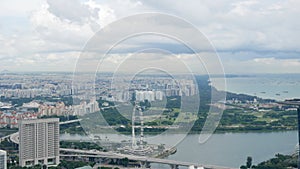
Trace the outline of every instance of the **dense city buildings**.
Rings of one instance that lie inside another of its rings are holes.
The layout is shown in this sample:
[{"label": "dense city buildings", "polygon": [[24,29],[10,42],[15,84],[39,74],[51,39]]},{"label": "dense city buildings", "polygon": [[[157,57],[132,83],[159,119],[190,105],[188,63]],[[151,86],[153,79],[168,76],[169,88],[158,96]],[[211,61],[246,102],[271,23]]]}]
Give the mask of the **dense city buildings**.
[{"label": "dense city buildings", "polygon": [[[134,77],[134,79],[128,79],[131,77],[125,75],[116,82],[111,79],[110,75],[102,74],[98,74],[94,79],[90,80],[91,74],[83,74],[80,76],[81,80],[73,79],[72,74],[65,73],[49,74],[44,73],[36,74],[29,74],[7,74],[0,79],[0,97],[7,99],[33,98],[54,97],[58,97],[71,96],[75,98],[84,99],[83,95],[97,98],[100,97],[111,99],[115,101],[126,101],[131,100],[136,90],[137,91],[145,92],[145,95],[153,98],[153,94],[159,101],[163,96],[174,96],[178,95],[189,96],[195,95],[197,91],[196,85],[194,79],[187,79],[184,75],[172,78],[168,77],[151,75],[152,76],[138,77]],[[11,106],[1,102],[0,107]],[[72,86],[72,78],[74,82]],[[126,85],[130,83],[130,86]]]},{"label": "dense city buildings", "polygon": [[38,164],[50,166],[54,166],[59,164],[59,118],[50,118],[48,119],[21,120],[19,124],[19,165],[23,167],[24,166],[30,166]]},{"label": "dense city buildings", "polygon": [[5,113],[0,111],[0,128],[6,127],[11,128],[18,128],[18,122],[22,119],[37,119],[38,115],[37,113],[31,112],[24,112],[10,111],[6,111]]},{"label": "dense city buildings", "polygon": [[192,79],[188,79],[184,76],[180,76],[172,78],[157,75],[145,76],[138,76],[131,79],[125,75],[117,79],[119,83],[114,83],[108,74],[98,74],[96,79],[90,80],[91,74],[82,74],[81,79],[75,80],[72,85],[72,74],[66,73],[26,73],[22,74],[12,73],[1,76],[0,83],[0,128],[6,127],[11,128],[17,128],[19,120],[26,119],[35,119],[44,116],[82,116],[86,114],[95,112],[100,110],[97,100],[100,99],[113,102],[129,102],[134,99],[138,101],[161,101],[170,96],[192,96],[197,94],[196,84]]},{"label": "dense city buildings", "polygon": [[18,122],[23,119],[36,119],[40,117],[47,116],[81,116],[86,114],[89,113],[95,112],[100,110],[99,107],[98,103],[96,99],[92,99],[88,101],[81,101],[80,104],[76,105],[72,105],[66,106],[63,101],[62,103],[61,101],[57,102],[43,102],[35,101],[35,100],[24,104],[16,109],[9,109],[2,111],[0,109],[0,128],[6,127],[11,128],[18,128]]},{"label": "dense city buildings", "polygon": [[[11,144],[11,148],[15,148],[13,152],[8,149],[2,148],[8,151],[7,161],[10,165],[31,166],[35,165],[54,166],[60,164],[58,168],[68,163],[64,160],[84,160],[89,161],[88,157],[67,157],[72,154],[60,149],[66,156],[59,157],[59,119],[46,119],[47,118],[58,117],[63,121],[60,133],[75,134],[89,133],[97,143],[103,142],[102,147],[85,146],[91,144],[79,142],[80,148],[89,153],[104,150],[110,152],[122,153],[141,156],[153,156],[177,151],[171,145],[165,144],[155,145],[143,134],[158,134],[165,131],[184,132],[187,127],[197,121],[190,132],[196,133],[202,130],[201,124],[204,124],[209,106],[224,110],[222,118],[216,131],[224,132],[245,131],[258,131],[293,130],[297,128],[294,118],[296,108],[289,106],[283,106],[272,100],[266,100],[253,96],[228,93],[226,101],[210,103],[210,80],[206,77],[197,77],[198,79],[189,79],[181,75],[172,78],[158,75],[137,76],[132,79],[128,79],[125,75],[114,83],[108,75],[102,74],[92,81],[86,81],[87,77],[70,84],[71,74],[58,73],[56,74],[8,74],[0,78],[0,128],[6,132],[3,138],[3,144]],[[184,99],[194,98],[200,95],[202,101],[198,112],[193,109],[181,109]],[[122,134],[132,133],[132,140],[115,140],[109,136],[98,136],[98,134],[112,131],[111,129]],[[79,146],[62,141],[61,147],[75,149],[69,151],[77,151]],[[16,152],[19,147],[19,163],[16,163]],[[17,139],[18,135],[15,128],[19,128],[19,140]],[[100,161],[108,165],[110,161]],[[105,123],[101,123],[101,118],[105,119]],[[88,74],[82,74],[84,76],[91,76]],[[18,148],[13,144],[19,144]],[[6,137],[13,133],[11,137]],[[101,113],[102,117],[98,118]]]},{"label": "dense city buildings", "polygon": [[[124,75],[113,80],[110,75],[104,74],[99,74],[91,80],[91,74],[81,74],[80,79],[75,79],[72,85],[72,74],[68,73],[37,73],[33,74],[27,73],[21,74],[11,73],[1,77],[0,82],[0,128],[17,128],[19,120],[26,119],[36,119],[45,116],[83,116],[100,110],[98,103],[99,99],[117,104],[127,104],[133,100],[139,101],[160,102],[164,102],[167,97],[194,96],[198,94],[197,83],[194,79],[190,79],[183,75],[174,76],[173,78],[159,75],[149,75],[132,77]],[[226,102],[227,105],[238,105],[247,108],[254,109],[260,111],[267,111],[274,107],[281,106],[275,103],[261,103],[257,100],[250,99],[246,102],[242,104],[241,99],[233,97]],[[104,106],[109,103],[103,102],[100,106]]]},{"label": "dense city buildings", "polygon": [[7,169],[7,155],[6,151],[2,150],[0,150],[0,169]]}]

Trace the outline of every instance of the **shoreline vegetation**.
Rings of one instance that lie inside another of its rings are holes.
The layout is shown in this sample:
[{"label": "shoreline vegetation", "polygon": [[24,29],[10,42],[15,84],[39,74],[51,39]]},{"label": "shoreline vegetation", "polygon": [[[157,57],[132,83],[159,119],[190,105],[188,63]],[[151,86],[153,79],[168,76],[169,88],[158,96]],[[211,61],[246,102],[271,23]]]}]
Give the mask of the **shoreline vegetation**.
[{"label": "shoreline vegetation", "polygon": [[[248,131],[250,130],[244,131],[217,131],[212,134],[225,134],[244,133],[278,133],[282,132],[297,131],[296,129],[294,130],[286,130],[282,129],[284,130],[259,130],[261,131],[254,130]],[[86,134],[83,130],[83,132],[77,133],[60,133],[62,134],[79,135],[83,135],[87,136],[87,132]],[[163,134],[165,133],[157,132],[148,132],[143,134],[148,135],[152,135]],[[196,135],[201,134],[201,132],[190,132],[186,135]],[[130,136],[132,134],[128,132],[121,132],[117,134],[122,134]],[[176,132],[172,133],[173,132],[167,134],[186,134],[185,132]],[[107,134],[116,134],[114,133],[104,133]],[[97,135],[97,133],[94,134]]]},{"label": "shoreline vegetation", "polygon": [[[275,106],[273,107],[268,107],[265,105],[272,105],[276,100],[264,99],[249,95],[227,92],[226,99],[233,101],[226,104],[227,108],[224,111],[222,117],[218,126],[214,133],[218,134],[231,133],[263,133],[278,132],[297,131],[297,114],[295,110],[282,110]],[[107,102],[107,106],[99,112],[97,112],[80,117],[72,116],[50,116],[60,118],[61,121],[72,120],[81,117],[84,124],[84,120],[92,124],[97,124],[97,118],[90,118],[100,114],[104,117],[108,124],[121,134],[126,134],[130,135],[132,131],[130,118],[122,116],[115,107],[114,103],[99,98],[98,102],[100,108],[103,108],[103,104]],[[213,87],[209,86],[207,77],[201,77],[196,78],[198,85],[202,87],[199,88],[201,104],[197,113],[195,113],[196,117],[189,113],[184,113],[184,118],[180,119],[183,123],[195,122],[188,134],[200,134],[202,128],[205,122],[210,105],[211,93],[213,89],[216,92],[225,92],[223,91],[218,91]],[[145,125],[152,126],[170,126],[174,124],[175,119],[179,117],[181,102],[181,97],[177,96],[167,98],[166,107],[163,109],[161,115],[163,117],[150,122],[146,122]],[[257,166],[251,168],[259,168],[263,169],[267,167],[274,168],[278,166],[283,167],[295,167],[295,155],[278,155],[273,158],[264,162],[259,163]],[[71,134],[86,135],[85,131],[81,126],[81,122],[74,123],[61,125],[60,132],[62,134],[66,133]],[[87,147],[98,150],[102,150],[103,148],[91,143],[74,143],[67,141],[61,141],[61,147],[68,147],[72,146],[78,148]],[[167,129],[161,127],[145,129],[144,134],[154,135],[162,133]],[[12,100],[1,98],[1,101],[10,101],[14,104],[20,106],[24,103],[31,101],[35,99],[28,99]],[[16,131],[18,131],[15,128],[0,128],[0,137]],[[146,110],[153,108],[149,102],[146,101],[139,104]],[[71,97],[63,97],[62,100],[66,105],[71,105],[73,101]],[[181,130],[180,128],[170,133],[179,134],[186,134],[186,130]],[[58,101],[54,98],[35,98],[38,99],[48,101]],[[5,146],[9,143],[6,139],[2,144]],[[95,127],[93,131],[101,131],[100,128]],[[12,149],[16,149],[15,145],[11,145]]]},{"label": "shoreline vegetation", "polygon": [[[226,92],[226,97],[227,101],[220,121],[217,128],[213,133],[246,133],[253,132],[257,133],[266,132],[277,132],[297,130],[297,114],[295,110],[283,109],[278,108],[278,106],[274,106],[276,100],[267,99],[263,99],[256,96]],[[221,106],[219,105],[211,105],[211,92],[224,94],[224,91],[219,91],[208,83],[210,83],[208,76],[196,76],[196,81],[200,87],[198,88],[200,95],[200,101],[198,112],[181,112],[181,96],[171,96],[166,98],[166,105],[163,107],[155,107],[153,103],[146,100],[139,103],[143,110],[151,110],[154,115],[144,114],[145,118],[148,116],[150,120],[145,121],[144,125],[151,127],[143,129],[145,134],[160,134],[167,130],[171,133],[179,133],[200,134],[209,112],[210,106]],[[60,131],[61,133],[80,134],[85,134],[86,131],[81,127],[85,122],[91,124],[91,125],[99,123],[99,115],[101,115],[110,127],[122,134],[130,134],[132,129],[131,114],[121,114],[117,108],[117,103],[104,100],[101,97],[97,100],[101,111],[81,116],[48,116],[51,117],[58,117],[62,121],[70,120],[79,118],[83,121],[70,124],[62,125]],[[8,100],[2,97],[1,100],[14,102],[14,104],[19,105],[32,101],[27,99],[15,100]],[[73,101],[71,97],[63,97],[58,101],[63,101],[67,105],[71,105]],[[6,127],[0,129],[0,134],[4,135],[9,132],[17,130]],[[187,127],[177,128],[170,131],[168,127],[172,126],[176,126],[175,120]],[[53,101],[58,99],[52,98],[37,98],[40,100],[49,101]],[[87,130],[88,134],[101,129],[96,126],[91,130]],[[49,117],[41,117],[45,119]]]},{"label": "shoreline vegetation", "polygon": [[241,165],[240,168],[241,169],[280,169],[288,169],[297,168],[298,164],[298,156],[297,154],[287,155],[279,154],[275,154],[275,157],[272,158],[268,160],[261,162],[256,165],[253,165],[252,162],[252,157],[249,156],[247,157],[245,165]]},{"label": "shoreline vegetation", "polygon": [[[222,117],[216,130],[214,133],[222,133],[263,132],[286,131],[297,130],[297,114],[295,110],[281,109],[274,105],[276,100],[267,99],[263,99],[256,96],[226,92],[226,98],[225,109],[223,112]],[[224,95],[224,91],[219,91],[214,87],[209,85],[209,76],[196,76],[196,80],[198,84],[201,102],[200,101],[198,112],[181,112],[181,96],[172,96],[166,98],[166,105],[163,107],[155,107],[155,104],[146,100],[139,103],[143,108],[145,110],[151,110],[154,116],[144,113],[144,116],[150,117],[149,121],[144,123],[145,126],[150,126],[153,128],[145,128],[144,133],[147,134],[155,134],[162,133],[166,130],[168,126],[176,125],[175,120],[179,121],[182,125],[181,126],[194,124],[190,130],[177,128],[174,132],[179,133],[199,134],[204,125],[209,112],[210,106],[221,106],[219,105],[210,105],[211,93],[222,93],[219,95]],[[79,123],[74,123],[61,126],[61,133],[79,134],[83,134],[86,132],[80,127],[86,119],[86,123],[95,124],[99,124],[99,113],[103,116],[108,125],[113,127],[118,132],[124,134],[131,133],[131,116],[130,111],[128,114],[120,113],[116,107],[118,103],[103,100],[101,97],[97,99],[101,111],[85,115],[86,116],[59,116],[60,121],[79,118],[84,119]],[[62,101],[68,105],[72,104],[72,98],[68,97],[63,97],[58,101]],[[12,99],[16,105],[22,105],[23,103],[33,101],[31,100],[18,100]],[[52,101],[58,99],[50,98],[38,98],[39,100]],[[98,130],[96,126],[94,130]]]},{"label": "shoreline vegetation", "polygon": [[[244,94],[237,94],[229,92],[226,92],[226,97],[227,101],[225,105],[226,106],[219,124],[214,133],[233,133],[262,132],[287,131],[297,130],[297,114],[295,110],[281,109],[274,105],[276,100],[264,99]],[[209,80],[207,76],[195,76],[199,87],[200,99],[201,100],[198,112],[183,112],[180,110],[181,104],[181,96],[172,96],[167,98],[165,107],[154,107],[151,102],[146,101],[138,103],[143,107],[144,110],[150,110],[155,113],[155,112],[159,112],[152,117],[149,114],[150,120],[145,122],[145,126],[150,126],[153,128],[145,128],[144,133],[147,134],[158,134],[163,132],[168,129],[168,126],[176,125],[175,120],[179,118],[179,122],[185,124],[190,125],[190,123],[194,123],[190,130],[182,129],[178,129],[174,130],[174,133],[180,133],[199,134],[205,123],[210,107],[211,106],[219,106],[217,105],[210,105],[211,93],[222,93],[225,91],[220,91],[209,85]],[[102,115],[107,123],[111,126],[118,132],[123,134],[127,134],[131,133],[131,117],[120,113],[116,107],[116,103],[104,100],[101,97],[97,100],[102,111],[88,114],[82,117],[72,116],[59,116],[60,120],[63,121],[70,119],[82,118],[82,121],[87,120],[86,122],[92,124],[98,124],[98,120],[97,116]],[[61,133],[79,134],[83,134],[86,132],[81,128],[82,122],[78,123],[74,123],[61,126]],[[66,102],[67,105],[72,104],[72,99],[69,97],[63,97],[61,101]],[[17,105],[21,105],[32,100],[13,100]],[[51,100],[49,101],[58,100],[53,98],[37,98],[46,101]],[[11,129],[3,127],[0,131],[3,135],[2,131]],[[98,130],[96,126],[94,130]]]}]

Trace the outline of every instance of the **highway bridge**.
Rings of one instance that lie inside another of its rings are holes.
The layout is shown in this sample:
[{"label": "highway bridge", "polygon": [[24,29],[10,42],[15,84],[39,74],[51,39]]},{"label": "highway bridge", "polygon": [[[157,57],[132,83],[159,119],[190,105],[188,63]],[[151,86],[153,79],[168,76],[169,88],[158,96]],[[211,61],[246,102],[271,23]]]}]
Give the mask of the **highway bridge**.
[{"label": "highway bridge", "polygon": [[[60,148],[60,156],[63,157],[78,157],[99,158],[121,159],[127,158],[132,161],[136,161],[146,166],[150,166],[151,163],[165,164],[169,165],[172,169],[176,169],[180,166],[188,167],[193,166],[196,168],[213,169],[235,169],[230,167],[225,167],[213,165],[204,165],[196,163],[188,162],[184,162],[167,159],[163,159],[150,157],[122,154],[110,152],[104,152],[93,150],[86,150],[70,149]],[[68,154],[63,154],[63,153],[67,153]]]},{"label": "highway bridge", "polygon": [[[0,138],[0,142],[2,142],[4,140],[11,137],[13,135],[17,133],[12,133],[12,134],[7,135]],[[17,132],[18,133],[18,132]]]},{"label": "highway bridge", "polygon": [[60,125],[72,123],[77,122],[79,122],[83,119],[74,119],[76,120],[72,120],[59,122]]},{"label": "highway bridge", "polygon": [[[194,166],[195,168],[204,169],[234,169],[236,168],[218,166],[214,165],[204,165],[196,163],[188,162],[184,162],[167,159],[153,158],[154,157],[139,156],[126,154],[122,154],[110,152],[103,152],[95,150],[84,150],[72,149],[60,148],[60,156],[63,157],[71,157],[78,158],[76,157],[97,158],[103,158],[115,160],[119,160],[122,159],[127,158],[132,161],[136,161],[140,163],[142,167],[143,166],[150,166],[151,163],[165,164],[170,165],[171,169],[176,169],[180,166],[187,167]],[[19,133],[17,132],[10,135],[4,137],[6,138],[9,137],[11,141],[17,144],[19,144]],[[75,119],[77,120],[73,120],[64,122],[60,122],[60,124],[65,124],[77,122],[81,120],[82,119]]]}]

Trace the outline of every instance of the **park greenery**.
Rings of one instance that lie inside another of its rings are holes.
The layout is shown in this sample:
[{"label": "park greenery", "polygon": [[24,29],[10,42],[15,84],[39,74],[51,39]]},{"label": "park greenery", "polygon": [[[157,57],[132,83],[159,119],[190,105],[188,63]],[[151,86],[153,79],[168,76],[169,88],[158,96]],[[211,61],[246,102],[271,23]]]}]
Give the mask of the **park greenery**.
[{"label": "park greenery", "polygon": [[217,129],[217,131],[221,132],[232,131],[273,131],[292,130],[296,130],[297,128],[297,113],[294,111],[277,111],[271,110],[268,112],[261,112],[253,110],[252,110],[229,109],[231,110],[225,110],[219,125]]},{"label": "park greenery", "polygon": [[60,148],[70,148],[74,149],[89,150],[97,150],[102,151],[103,149],[102,147],[95,143],[89,142],[69,141],[60,141]]},{"label": "park greenery", "polygon": [[75,161],[69,161],[61,160],[59,165],[56,167],[53,166],[49,167],[48,167],[44,165],[37,165],[29,167],[22,167],[15,165],[14,166],[10,165],[9,168],[10,169],[45,169],[43,168],[48,169],[46,168],[51,169],[74,169],[80,167],[86,166],[90,165],[88,166],[93,166],[96,164],[93,162]]},{"label": "park greenery", "polygon": [[14,151],[18,150],[18,144],[16,144],[12,142],[7,138],[6,138],[0,142],[0,149],[3,150],[10,151]]},{"label": "park greenery", "polygon": [[[201,101],[197,112],[180,111],[182,98],[179,96],[171,96],[166,98],[166,105],[163,107],[157,107],[147,100],[139,103],[144,111],[151,111],[153,115],[146,114],[145,126],[153,126],[153,128],[145,128],[144,132],[148,134],[157,134],[165,131],[165,126],[173,125],[175,121],[188,124],[195,122],[190,133],[200,133],[206,120],[209,110],[212,91],[222,93],[222,91],[218,91],[213,87],[209,86],[208,81],[208,77],[201,76],[196,78],[199,87],[200,99]],[[265,111],[261,111],[236,105],[230,104],[230,108],[224,110],[222,117],[218,126],[216,132],[261,132],[272,131],[297,130],[297,113],[294,111],[288,111],[272,108]],[[98,102],[101,110],[84,116],[79,118],[86,119],[97,130],[102,131],[97,128],[97,116],[101,115],[109,125],[121,133],[130,134],[132,125],[130,114],[121,114],[116,106],[114,102],[110,102],[99,98]],[[253,166],[251,157],[247,157],[245,164],[240,167],[242,169],[284,169],[297,167],[297,156],[276,154],[274,158],[260,163]],[[67,106],[73,103],[72,97],[50,98],[39,98],[9,99],[1,97],[0,101],[13,103],[11,104],[15,106],[20,106],[25,103],[35,100],[56,102],[57,101],[63,101]],[[105,151],[98,144],[89,142],[82,142],[60,141],[60,148],[87,149]],[[229,100],[236,99],[244,103],[248,101],[256,99],[260,103],[265,103],[274,102],[274,100],[262,99],[255,96],[251,96],[243,94],[238,94],[227,92],[225,97]],[[74,134],[86,134],[81,126],[81,122],[60,125],[60,132]],[[12,158],[17,157],[18,146],[5,138],[0,144],[0,149],[6,150]],[[66,161],[62,160],[58,167],[50,167],[51,169],[62,168],[75,168],[88,165],[92,166],[96,163],[77,161]],[[54,117],[64,121],[77,119],[77,116],[44,116],[40,118]],[[16,129],[2,128],[0,133],[6,135],[17,131]],[[121,159],[119,165],[127,166],[129,161],[126,159]],[[24,169],[27,167],[19,167],[13,163],[8,168],[17,169]],[[40,164],[27,169],[44,168]],[[103,108],[103,103],[108,103],[108,105]]]},{"label": "park greenery", "polygon": [[[145,133],[151,134],[155,134],[163,132],[166,130],[166,126],[175,125],[175,121],[179,123],[194,124],[189,133],[199,133],[203,127],[207,117],[210,107],[211,94],[212,92],[216,93],[216,97],[224,94],[224,91],[220,91],[209,85],[209,76],[196,76],[196,80],[198,84],[198,88],[200,95],[200,103],[198,112],[190,112],[186,110],[181,110],[182,98],[179,96],[171,96],[166,98],[166,103],[161,107],[157,106],[153,103],[146,100],[138,103],[146,113],[147,111],[152,113],[150,114],[144,113],[145,119],[145,126],[153,126],[149,128],[145,128]],[[262,111],[251,109],[237,105],[229,105],[230,108],[228,108],[224,111],[216,132],[249,132],[253,131],[258,132],[272,131],[293,130],[297,129],[297,116],[295,111],[285,111],[277,109],[271,109],[266,111]],[[101,109],[99,112],[88,114],[79,118],[88,119],[90,124],[98,124],[99,118],[94,118],[101,115],[109,125],[119,132],[127,134],[131,133],[131,114],[132,108],[127,114],[122,112],[117,108],[119,103],[103,100],[101,97],[97,100]],[[274,102],[274,100],[262,99],[255,96],[251,96],[243,94],[238,94],[226,92],[226,98],[229,100],[235,99],[245,103],[248,101],[256,100],[260,103],[265,103]],[[75,123],[60,125],[60,133],[81,134],[85,134],[80,121]],[[52,98],[44,97],[34,98],[34,100],[47,101],[62,101],[67,105],[71,105],[73,102],[72,97],[68,96],[63,97]],[[13,103],[11,104],[21,106],[22,104],[33,100],[33,98],[15,99],[11,99],[0,97],[1,101],[7,101]],[[76,119],[78,116],[50,116],[51,117],[56,117],[63,121]],[[48,118],[48,115],[41,118]],[[100,130],[95,127],[93,130]],[[179,128],[177,132],[181,132]]]},{"label": "park greenery", "polygon": [[240,169],[286,169],[297,168],[298,158],[298,156],[296,155],[288,155],[276,154],[275,157],[270,159],[271,160],[264,161],[256,165],[253,165],[252,162],[252,157],[247,157],[246,164],[241,166]]},{"label": "park greenery", "polygon": [[[277,110],[271,109],[267,111],[260,111],[251,109],[236,107],[232,107],[232,108],[224,110],[222,117],[218,126],[216,132],[259,132],[274,131],[293,130],[297,130],[297,114],[295,111],[291,111]],[[207,114],[209,107],[206,105],[199,106],[204,109],[199,109],[198,113],[198,117],[194,116],[196,113],[182,112],[180,110],[178,104],[180,104],[180,97],[170,97],[166,100],[172,103],[166,105],[173,105],[164,109],[161,114],[157,116],[153,115],[153,118],[145,122],[145,126],[164,126],[173,125],[176,120],[180,122],[189,124],[194,121],[194,124],[190,132],[192,133],[196,133],[200,132],[206,120]],[[114,126],[119,126],[121,125],[126,126],[121,128],[116,127],[117,131],[127,133],[125,132],[131,133],[131,122],[130,118],[127,118],[120,114],[116,108],[113,107],[103,110],[100,112],[108,123],[109,125]],[[161,128],[154,128],[150,129],[146,128],[145,132],[150,134],[165,131]],[[148,109],[157,109],[159,108],[152,107]]]}]

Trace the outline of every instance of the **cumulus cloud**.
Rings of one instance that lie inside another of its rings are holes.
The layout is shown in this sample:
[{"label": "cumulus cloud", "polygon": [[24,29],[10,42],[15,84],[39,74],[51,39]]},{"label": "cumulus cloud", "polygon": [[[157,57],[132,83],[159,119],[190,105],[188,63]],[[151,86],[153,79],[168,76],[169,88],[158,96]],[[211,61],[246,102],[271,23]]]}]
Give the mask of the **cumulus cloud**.
[{"label": "cumulus cloud", "polygon": [[295,0],[279,1],[268,0],[264,1],[251,0],[243,1],[234,0],[206,1],[196,1],[192,0],[182,1],[177,1],[167,0],[158,5],[154,0],[144,0],[142,2],[151,6],[159,11],[166,12],[183,17],[195,24],[201,31],[205,33],[208,37],[219,50],[252,50],[256,51],[267,50],[294,50],[299,51],[298,45],[300,44],[300,40],[295,39],[300,32],[296,28],[299,27],[298,16],[300,15],[300,11],[296,9],[300,4],[300,2]]},{"label": "cumulus cloud", "polygon": [[48,0],[40,9],[34,12],[31,17],[31,21],[37,32],[42,39],[51,41],[57,43],[70,44],[72,45],[77,44],[80,49],[88,39],[92,37],[94,33],[106,24],[108,24],[108,20],[113,21],[115,17],[113,11],[109,7],[98,5],[91,1],[84,3],[79,1],[67,0],[62,1],[60,0]]},{"label": "cumulus cloud", "polygon": [[[89,39],[101,28],[118,19],[134,14],[145,12],[162,12],[178,16],[185,19],[195,25],[212,43],[217,49],[227,71],[237,73],[244,71],[260,72],[269,71],[278,67],[283,68],[288,72],[300,72],[294,67],[299,66],[299,49],[300,41],[298,37],[300,24],[298,21],[300,1],[294,0],[268,0],[264,1],[252,0],[241,1],[237,0],[202,1],[190,0],[183,1],[166,0],[159,3],[155,0],[117,0],[113,1],[107,0],[50,0],[44,1],[30,0],[16,6],[14,0],[0,2],[0,43],[2,44],[0,52],[0,67],[10,68],[6,65],[20,65],[25,69],[34,67],[44,69],[53,69],[53,63],[60,64],[65,63],[71,72],[74,61]],[[189,51],[172,41],[153,39],[146,37],[136,41],[129,41],[123,44],[114,52],[115,58],[110,58],[112,63],[117,63],[115,59],[145,48],[156,48],[161,47],[174,53],[188,62],[190,57]],[[171,33],[175,28],[184,30],[184,26],[173,25],[163,20],[157,20],[148,25],[154,24],[163,29],[168,29]],[[193,40],[192,33],[186,37]],[[120,32],[123,28],[118,28]]]},{"label": "cumulus cloud", "polygon": [[91,17],[99,18],[98,17],[98,13],[100,9],[98,8],[91,10],[89,8],[86,4],[82,4],[79,0],[62,0],[64,1],[58,0],[47,0],[47,2],[49,6],[48,8],[49,12],[61,19],[63,20],[67,20],[73,22],[75,21],[79,23],[83,23]]},{"label": "cumulus cloud", "polygon": [[[91,0],[86,2],[82,1],[71,1],[67,0],[61,1],[51,0],[43,2],[37,2],[29,8],[28,5],[24,5],[22,12],[17,12],[13,14],[8,12],[6,13],[0,12],[0,16],[8,16],[14,18],[24,17],[23,22],[18,23],[18,27],[24,27],[22,30],[9,33],[5,32],[4,27],[0,33],[0,40],[2,47],[0,54],[1,64],[0,62],[0,67],[8,69],[10,66],[12,70],[17,66],[32,70],[46,69],[48,70],[53,69],[51,65],[55,62],[60,62],[64,61],[64,68],[68,67],[71,72],[75,64],[74,62],[74,52],[77,58],[80,54],[80,51],[88,40],[90,38],[102,27],[116,19],[112,9],[107,6],[98,4]],[[3,11],[16,11],[20,8],[13,4],[1,2],[2,6],[0,8],[9,6],[9,8]],[[69,59],[64,59],[67,57],[71,57],[71,63]],[[14,26],[16,25],[8,25],[6,29],[10,26]]]}]

